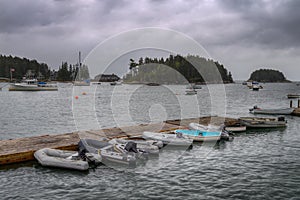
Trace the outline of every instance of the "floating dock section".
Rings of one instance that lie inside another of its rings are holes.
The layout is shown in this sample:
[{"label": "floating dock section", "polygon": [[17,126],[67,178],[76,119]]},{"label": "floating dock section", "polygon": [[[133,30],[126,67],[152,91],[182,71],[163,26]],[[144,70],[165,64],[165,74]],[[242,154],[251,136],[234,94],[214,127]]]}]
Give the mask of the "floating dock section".
[{"label": "floating dock section", "polygon": [[187,127],[189,123],[194,122],[202,124],[214,123],[215,124],[221,124],[225,122],[227,124],[236,123],[237,119],[218,117],[203,117],[201,118],[193,118],[187,119],[169,120],[161,123],[151,124],[143,124],[136,126],[130,126],[126,127],[95,130],[66,133],[54,135],[43,135],[39,136],[22,138],[7,140],[0,140],[0,165],[12,164],[26,161],[30,161],[34,160],[34,152],[40,149],[45,148],[50,148],[66,150],[77,150],[80,138],[89,138],[98,139],[104,137],[109,139],[118,138],[136,138],[140,137],[144,131],[162,132],[166,132]]}]

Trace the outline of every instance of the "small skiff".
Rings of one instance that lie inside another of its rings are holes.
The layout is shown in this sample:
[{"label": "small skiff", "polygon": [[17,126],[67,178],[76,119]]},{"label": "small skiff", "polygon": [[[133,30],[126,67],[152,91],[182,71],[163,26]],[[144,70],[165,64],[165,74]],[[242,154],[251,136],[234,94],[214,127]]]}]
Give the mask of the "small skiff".
[{"label": "small skiff", "polygon": [[225,129],[226,131],[235,132],[242,132],[246,131],[246,126],[239,123],[235,124],[229,126],[226,126]]},{"label": "small skiff", "polygon": [[46,148],[38,150],[34,154],[34,156],[37,160],[42,166],[53,167],[63,168],[79,170],[87,170],[89,169],[89,165],[87,161],[83,161],[78,155],[79,154],[75,151],[66,151],[54,149]]},{"label": "small skiff", "polygon": [[286,121],[284,117],[272,118],[265,118],[247,117],[242,117],[240,118],[239,119],[240,123],[244,125],[248,128],[275,128],[286,127],[287,122]]},{"label": "small skiff", "polygon": [[186,136],[194,141],[202,142],[205,141],[217,141],[221,139],[221,132],[207,132],[199,130],[194,130],[182,129],[178,129],[174,131],[176,134],[180,133]]},{"label": "small skiff", "polygon": [[288,93],[287,98],[300,98],[300,95],[298,94],[289,94]]},{"label": "small skiff", "polygon": [[191,145],[193,141],[193,140],[187,137],[181,135],[173,134],[165,134],[161,133],[149,132],[145,131],[144,133],[143,131],[143,138],[147,140],[147,139],[152,140],[162,141],[164,144],[165,145],[183,146],[187,146],[187,147]]},{"label": "small skiff", "polygon": [[221,127],[219,126],[212,125],[210,124],[206,126],[198,123],[190,123],[189,126],[190,129],[203,131],[204,132],[211,132],[211,131],[213,132],[219,130],[221,130]]},{"label": "small skiff", "polygon": [[[150,153],[148,154],[154,155],[158,155],[159,153],[159,147],[145,141],[137,141],[131,140],[117,139],[113,139],[109,141],[109,143],[114,144],[126,145],[127,144],[130,142],[132,143],[136,143],[137,149],[141,150],[143,152]],[[163,146],[162,142],[161,143]]]},{"label": "small skiff", "polygon": [[189,89],[191,90],[186,90],[186,95],[193,95],[197,94],[197,91],[194,89]]},{"label": "small skiff", "polygon": [[[79,147],[79,151],[80,153],[84,152],[88,152],[97,154],[101,155],[102,158],[104,163],[108,161],[111,162],[119,164],[123,164],[131,166],[135,166],[137,161],[137,157],[135,153],[131,153],[130,154],[131,149],[127,149],[127,151],[122,145],[116,144],[111,144],[107,142],[91,139],[81,139],[78,145]],[[138,153],[137,149],[132,150],[137,152],[136,153]],[[140,153],[138,155],[141,157]]]},{"label": "small skiff", "polygon": [[260,114],[277,115],[290,115],[294,110],[294,108],[287,108],[271,109],[265,109],[259,108],[256,106],[255,106],[251,109],[249,109],[250,112],[254,114]]}]

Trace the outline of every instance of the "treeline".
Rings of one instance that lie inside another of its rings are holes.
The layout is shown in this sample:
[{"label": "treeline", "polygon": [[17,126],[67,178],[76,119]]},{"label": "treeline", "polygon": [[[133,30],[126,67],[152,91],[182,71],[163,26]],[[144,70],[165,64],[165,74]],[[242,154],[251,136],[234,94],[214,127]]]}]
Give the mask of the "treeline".
[{"label": "treeline", "polygon": [[255,71],[250,75],[250,76],[249,80],[261,82],[291,82],[287,80],[283,73],[277,70],[269,69],[260,69]]},{"label": "treeline", "polygon": [[12,70],[14,80],[15,79],[22,79],[22,77],[26,75],[26,73],[30,72],[30,76],[31,75],[35,77],[42,77],[45,79],[49,79],[51,73],[46,63],[39,63],[35,60],[30,60],[26,58],[13,57],[11,56],[0,55],[0,77],[5,78],[10,78],[10,70]]},{"label": "treeline", "polygon": [[233,81],[231,73],[221,64],[212,60],[197,56],[189,55],[186,57],[179,55],[175,56],[171,55],[167,58],[148,58],[150,57],[140,58],[138,62],[136,62],[132,59],[130,59],[130,72],[124,76],[124,81],[129,82],[147,82],[170,83],[199,83],[203,84],[208,83],[232,83]]},{"label": "treeline", "polygon": [[[65,81],[74,81],[79,69],[78,65],[70,65],[69,66],[67,62],[63,62],[57,71],[55,70],[50,70],[47,64],[43,63],[40,63],[35,60],[30,60],[26,58],[14,57],[10,56],[0,55],[0,78],[5,78],[10,79],[10,74],[12,70],[12,78],[15,80],[20,80],[24,77],[29,78],[35,78],[41,80]],[[87,66],[83,66],[84,70]]]},{"label": "treeline", "polygon": [[62,81],[74,81],[79,69],[78,66],[72,66],[70,63],[69,67],[67,62],[63,62],[61,66],[60,66],[58,71],[57,72],[53,71],[52,78],[53,80]]}]

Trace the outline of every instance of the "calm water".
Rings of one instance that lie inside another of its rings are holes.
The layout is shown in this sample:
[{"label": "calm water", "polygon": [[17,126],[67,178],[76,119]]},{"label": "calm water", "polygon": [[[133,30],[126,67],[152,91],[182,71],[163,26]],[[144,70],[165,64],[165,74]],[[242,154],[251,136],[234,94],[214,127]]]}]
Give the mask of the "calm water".
[{"label": "calm water", "polygon": [[[300,137],[300,118],[288,116],[288,128],[270,131],[251,131],[237,135],[233,141],[214,145],[207,144],[202,146],[195,145],[191,151],[172,150],[164,149],[159,158],[149,161],[145,166],[129,171],[122,171],[103,166],[88,172],[79,172],[59,169],[43,168],[35,162],[12,166],[0,170],[0,199],[99,199],[103,198],[116,199],[145,199],[149,198],[166,199],[300,199],[300,149],[299,145]],[[224,89],[219,85],[205,86],[199,92],[197,96],[184,96],[185,86],[173,86],[151,87],[136,85],[125,85],[113,87],[108,85],[94,86],[87,88],[75,89],[67,85],[61,84],[58,92],[9,92],[4,88],[0,93],[1,110],[0,123],[0,139],[7,139],[44,134],[55,134],[80,130],[129,125],[161,121],[166,119],[170,119],[212,115],[217,114],[230,117],[249,116],[248,109],[255,105],[263,107],[284,107],[289,106],[289,101],[285,96],[289,93],[300,93],[300,87],[293,84],[264,84],[264,89],[258,92],[254,92],[239,84],[226,85]],[[76,94],[79,98],[72,103]],[[88,95],[81,95],[84,91]]]}]

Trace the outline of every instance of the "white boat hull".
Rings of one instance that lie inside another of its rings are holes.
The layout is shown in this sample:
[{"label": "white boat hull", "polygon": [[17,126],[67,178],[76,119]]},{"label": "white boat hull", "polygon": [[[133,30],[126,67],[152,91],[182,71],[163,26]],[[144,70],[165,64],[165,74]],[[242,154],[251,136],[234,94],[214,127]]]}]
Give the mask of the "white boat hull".
[{"label": "white boat hull", "polygon": [[9,91],[57,91],[58,89],[58,87],[54,87],[50,86],[43,87],[35,85],[30,85],[24,86],[26,85],[20,85],[14,84],[9,87]]},{"label": "white boat hull", "polygon": [[259,109],[250,109],[250,112],[254,114],[262,114],[277,115],[290,115],[294,110],[294,108],[290,108],[276,109],[261,109],[257,108]]},{"label": "white boat hull", "polygon": [[177,137],[176,134],[164,134],[160,133],[148,132],[145,131],[143,134],[143,138],[146,139],[162,141],[165,145],[183,146],[187,146],[187,147],[191,145],[193,141],[192,139],[185,137]]},{"label": "white boat hull", "polygon": [[246,131],[246,126],[231,127],[229,126],[227,127],[225,127],[226,132],[227,131],[234,132],[242,132]]},{"label": "white boat hull", "polygon": [[240,122],[248,128],[277,128],[286,127],[286,122],[285,120],[281,121],[277,121],[279,120],[275,118],[257,118],[245,117],[241,117],[243,118],[239,118]]}]

